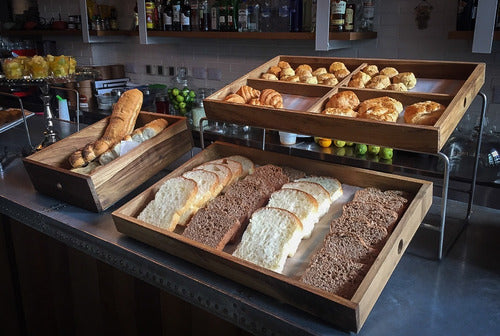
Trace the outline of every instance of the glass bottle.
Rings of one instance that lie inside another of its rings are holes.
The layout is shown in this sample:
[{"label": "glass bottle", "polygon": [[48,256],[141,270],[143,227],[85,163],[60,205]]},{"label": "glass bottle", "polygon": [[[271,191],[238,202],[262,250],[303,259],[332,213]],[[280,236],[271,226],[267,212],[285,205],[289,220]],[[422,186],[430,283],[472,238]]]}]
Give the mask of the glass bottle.
[{"label": "glass bottle", "polygon": [[226,4],[227,20],[226,24],[227,30],[228,31],[236,31],[237,29],[237,8],[235,8],[233,0],[227,0]]},{"label": "glass bottle", "polygon": [[146,27],[149,31],[150,30],[154,29],[154,13],[155,5],[153,1],[147,1],[145,2],[146,18]]},{"label": "glass bottle", "polygon": [[227,12],[226,1],[224,0],[220,0],[219,3],[219,30],[222,31],[226,31],[228,30],[227,19]]},{"label": "glass bottle", "polygon": [[172,30],[175,31],[181,31],[181,4],[180,0],[173,0],[172,7]]},{"label": "glass bottle", "polygon": [[190,23],[191,15],[191,6],[189,0],[184,0],[182,5],[181,8],[181,30],[184,31],[191,31],[191,21]]},{"label": "glass bottle", "polygon": [[330,31],[340,32],[344,31],[345,18],[347,3],[345,0],[332,0],[330,10]]},{"label": "glass bottle", "polygon": [[271,17],[272,11],[271,0],[263,0],[260,13],[260,18],[259,25],[260,31],[265,32],[270,32],[271,30]]},{"label": "glass bottle", "polygon": [[355,4],[351,3],[348,3],[346,7],[345,22],[345,31],[350,32],[354,31],[355,8]]},{"label": "glass bottle", "polygon": [[[205,98],[205,89],[201,88],[200,88],[197,93],[196,101],[194,107],[192,108],[193,128],[199,131],[200,127],[200,120],[205,117],[206,117],[205,111],[203,103],[203,99]],[[203,127],[207,126],[208,122],[204,120]]]},{"label": "glass bottle", "polygon": [[317,4],[317,0],[312,0],[311,17],[311,32],[315,32],[316,30],[316,20]]},{"label": "glass bottle", "polygon": [[375,9],[374,4],[372,0],[368,0],[363,2],[363,15],[361,25],[361,30],[364,31],[373,31],[373,27],[374,11]]},{"label": "glass bottle", "polygon": [[213,31],[219,31],[219,2],[216,0],[212,5],[210,9],[210,30]]},{"label": "glass bottle", "polygon": [[164,9],[162,16],[163,16],[163,30],[166,31],[171,31],[173,23],[172,18],[172,1],[170,0],[166,0],[163,7]]},{"label": "glass bottle", "polygon": [[302,5],[302,30],[306,32],[310,32],[312,28],[311,26],[312,24],[312,12],[311,14],[312,8],[312,0],[303,0]]},{"label": "glass bottle", "polygon": [[245,0],[241,0],[238,10],[238,31],[241,32],[246,32],[248,31],[248,27],[247,25],[248,21],[248,16],[247,1]]},{"label": "glass bottle", "polygon": [[199,6],[200,4],[198,0],[191,0],[191,6],[190,4],[191,10],[191,14],[190,18],[191,30],[195,31],[199,30]]},{"label": "glass bottle", "polygon": [[157,30],[162,30],[163,28],[163,14],[162,16],[163,9],[163,5],[161,1],[160,0],[156,0],[155,2],[154,17],[153,15],[154,23],[154,29]]},{"label": "glass bottle", "polygon": [[290,0],[290,6],[289,4],[290,12],[290,31],[293,32],[298,32],[302,31],[302,0]]},{"label": "glass bottle", "polygon": [[290,31],[290,20],[289,13],[290,15],[289,4],[289,0],[279,0],[277,12],[278,12],[277,23],[276,31],[281,32],[286,32]]},{"label": "glass bottle", "polygon": [[255,0],[248,0],[247,4],[248,16],[247,21],[247,25],[248,31],[253,32],[258,32],[259,30],[259,25],[260,7],[259,3]]},{"label": "glass bottle", "polygon": [[198,25],[200,31],[208,31],[210,26],[208,0],[202,0],[199,2],[198,11],[198,16],[199,20]]}]

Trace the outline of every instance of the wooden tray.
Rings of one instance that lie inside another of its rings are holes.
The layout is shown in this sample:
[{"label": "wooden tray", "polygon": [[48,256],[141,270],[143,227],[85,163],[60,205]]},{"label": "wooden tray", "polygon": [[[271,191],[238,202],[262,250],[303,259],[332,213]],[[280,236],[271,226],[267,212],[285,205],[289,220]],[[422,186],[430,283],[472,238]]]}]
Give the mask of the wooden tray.
[{"label": "wooden tray", "polygon": [[[420,180],[334,164],[224,143],[216,142],[158,182],[112,213],[117,230],[129,236],[196,264],[209,270],[315,315],[343,329],[354,331],[359,331],[426,213],[432,202],[432,183]],[[226,252],[216,250],[185,238],[177,233],[164,230],[139,220],[135,218],[154,196],[159,187],[166,179],[177,176],[204,162],[235,154],[247,156],[257,164],[269,163],[288,166],[305,171],[309,174],[332,176],[339,179],[342,183],[361,187],[374,186],[384,189],[395,188],[409,192],[413,197],[410,204],[351,300],[340,297],[301,283],[294,277],[276,273],[239,259]]]},{"label": "wooden tray", "polygon": [[[285,56],[279,56],[269,61],[213,94],[204,100],[206,115],[210,119],[295,133],[391,147],[403,150],[431,153],[436,153],[440,151],[463,116],[484,83],[485,71],[484,63],[397,60],[329,58]],[[293,67],[302,64],[309,64],[313,67],[326,66],[335,61],[342,61],[351,69],[355,69],[351,75],[370,63],[380,66],[393,66],[402,71],[413,71],[420,81],[427,81],[420,87],[427,88],[428,92],[411,91],[407,92],[399,92],[383,90],[359,89],[352,91],[361,92],[364,99],[388,95],[398,97],[402,102],[432,100],[446,103],[447,108],[439,120],[432,126],[424,126],[401,123],[393,123],[323,115],[319,113],[323,108],[325,101],[340,89],[344,89],[349,77],[334,87],[277,81],[271,81],[259,79],[261,73],[266,71],[271,65],[275,65],[281,60],[289,62]],[[304,99],[305,103],[292,105],[285,103],[283,109],[223,102],[225,95],[236,91],[241,85],[248,85],[260,90],[264,88],[272,88],[285,95],[293,94]]]},{"label": "wooden tray", "polygon": [[136,129],[157,118],[165,118],[168,122],[168,127],[156,136],[144,142],[126,154],[116,159],[88,175],[70,171],[68,160],[70,154],[89,143],[98,139],[102,134],[107,126],[109,117],[99,121],[70,136],[59,141],[23,160],[25,167],[36,190],[42,193],[74,205],[96,212],[103,211],[143,183],[170,163],[191,149],[193,144],[191,132],[187,129],[186,118],[146,112],[140,112],[136,124]]}]

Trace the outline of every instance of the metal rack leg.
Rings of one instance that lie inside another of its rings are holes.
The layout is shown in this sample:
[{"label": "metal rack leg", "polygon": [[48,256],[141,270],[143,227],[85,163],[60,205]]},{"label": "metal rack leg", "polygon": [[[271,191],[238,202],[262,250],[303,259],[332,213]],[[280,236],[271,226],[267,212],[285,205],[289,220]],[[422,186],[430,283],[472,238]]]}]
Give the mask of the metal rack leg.
[{"label": "metal rack leg", "polygon": [[470,220],[474,198],[478,167],[481,148],[482,137],[484,120],[486,112],[487,102],[487,96],[483,92],[479,92],[478,96],[482,97],[482,108],[479,123],[479,127],[476,146],[474,166],[473,169],[473,173],[470,192],[466,218],[468,220]]},{"label": "metal rack leg", "polygon": [[441,204],[440,223],[439,230],[440,234],[438,254],[438,259],[441,260],[443,255],[443,248],[445,228],[448,193],[449,175],[450,175],[449,168],[450,162],[449,164],[449,159],[443,152],[438,152],[437,155],[443,160],[444,166],[444,171],[442,195]]},{"label": "metal rack leg", "polygon": [[51,86],[52,89],[56,89],[66,91],[75,93],[76,97],[76,109],[75,114],[76,112],[77,131],[81,130],[80,129],[80,122],[79,118],[80,112],[80,105],[79,94],[78,90],[73,89],[69,88],[61,87]]}]

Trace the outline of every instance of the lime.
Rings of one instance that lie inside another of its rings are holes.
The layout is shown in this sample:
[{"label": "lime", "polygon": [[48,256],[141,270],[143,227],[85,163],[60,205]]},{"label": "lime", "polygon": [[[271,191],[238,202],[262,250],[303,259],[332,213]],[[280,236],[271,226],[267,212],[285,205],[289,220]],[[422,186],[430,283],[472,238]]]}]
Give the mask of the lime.
[{"label": "lime", "polygon": [[352,142],[347,142],[346,141],[345,146],[352,146],[355,144]]},{"label": "lime", "polygon": [[337,148],[336,151],[336,155],[341,156],[345,156],[346,152],[346,148],[344,147],[340,148]]},{"label": "lime", "polygon": [[181,108],[180,111],[181,114],[184,115],[188,112],[187,111],[185,108]]},{"label": "lime", "polygon": [[334,144],[335,146],[340,148],[345,146],[346,144],[346,142],[344,141],[338,140],[334,140]]},{"label": "lime", "polygon": [[393,150],[392,148],[382,147],[380,150],[379,155],[381,158],[387,160],[391,160],[393,157]]},{"label": "lime", "polygon": [[354,156],[354,152],[353,147],[346,147],[348,146],[342,148],[345,149],[345,156],[351,157]]},{"label": "lime", "polygon": [[357,155],[362,155],[366,154],[367,150],[368,149],[366,144],[356,144],[355,149],[356,156]]},{"label": "lime", "polygon": [[197,97],[196,96],[196,93],[192,90],[189,91],[189,96],[193,98]]},{"label": "lime", "polygon": [[178,96],[180,91],[178,90],[180,89],[175,88],[173,90],[172,88],[172,93],[174,96]]},{"label": "lime", "polygon": [[179,106],[181,109],[185,109],[186,107],[186,103],[185,102],[181,102],[180,104],[179,102]]},{"label": "lime", "polygon": [[189,95],[190,90],[186,88],[182,90],[182,94],[185,98],[186,97]]},{"label": "lime", "polygon": [[176,99],[179,103],[184,101],[184,97],[182,95],[178,95],[177,97],[176,95]]},{"label": "lime", "polygon": [[173,89],[171,88],[167,90],[167,93],[170,95],[172,93]]},{"label": "lime", "polygon": [[368,153],[373,155],[377,155],[380,151],[380,147],[379,146],[369,145],[368,146]]}]

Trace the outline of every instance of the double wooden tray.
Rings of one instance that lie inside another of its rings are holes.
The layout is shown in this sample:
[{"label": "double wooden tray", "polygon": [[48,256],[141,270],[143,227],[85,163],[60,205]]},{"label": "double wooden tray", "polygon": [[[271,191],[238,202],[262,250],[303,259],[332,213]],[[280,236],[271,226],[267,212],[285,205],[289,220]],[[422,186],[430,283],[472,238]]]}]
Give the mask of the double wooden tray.
[{"label": "double wooden tray", "polygon": [[[112,213],[115,224],[119,232],[163,250],[237,282],[315,315],[343,329],[354,331],[359,331],[401,257],[432,203],[432,183],[420,180],[367,170],[328,163],[224,143],[216,142],[155,184]],[[384,189],[397,189],[406,191],[413,196],[406,211],[393,231],[353,297],[349,300],[323,291],[300,282],[297,275],[292,274],[286,275],[276,273],[230,255],[230,248],[220,251],[190,240],[177,233],[164,230],[135,218],[153,198],[156,192],[166,179],[180,175],[205,162],[236,154],[246,156],[259,165],[272,164],[292,167],[312,174],[335,177],[345,185],[364,187],[372,186]]]},{"label": "double wooden tray", "polygon": [[[484,83],[485,77],[485,63],[479,63],[406,60],[281,56],[277,56],[213,94],[204,100],[206,115],[210,119],[295,133],[311,135],[396,148],[404,150],[429,153],[437,153],[444,145],[470,105]],[[366,99],[383,96],[389,96],[401,101],[404,106],[422,101],[432,100],[448,106],[434,126],[426,126],[407,124],[402,121],[394,123],[320,114],[327,100],[338,91],[347,89],[354,91],[362,101]],[[308,64],[314,69],[321,67],[329,68],[330,64],[335,61],[343,62],[352,73],[333,87],[329,86],[266,80],[260,79],[261,74],[267,72],[269,67],[277,65],[279,61],[286,61],[294,68],[301,64]],[[360,71],[369,64],[376,64],[380,70],[384,67],[394,67],[400,72],[413,72],[417,78],[417,86],[408,92],[401,92],[382,90],[348,88],[346,85],[353,74]],[[284,108],[280,109],[231,103],[222,100],[229,94],[235,92],[243,85],[248,85],[259,90],[271,88],[281,93],[284,99]]]},{"label": "double wooden tray", "polygon": [[147,123],[158,118],[162,118],[168,120],[168,126],[156,136],[144,142],[126,154],[97,169],[90,174],[82,174],[71,171],[68,158],[73,152],[100,138],[107,126],[109,117],[101,120],[68,137],[63,139],[24,159],[24,165],[36,190],[60,200],[96,212],[103,211],[153,176],[170,163],[191,149],[193,145],[191,133],[184,117],[168,116],[163,114],[140,112],[136,122],[135,128],[142,127]]}]

